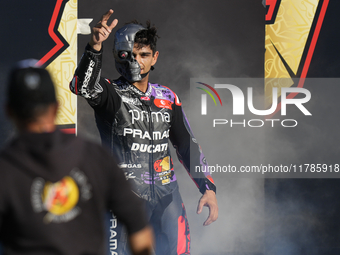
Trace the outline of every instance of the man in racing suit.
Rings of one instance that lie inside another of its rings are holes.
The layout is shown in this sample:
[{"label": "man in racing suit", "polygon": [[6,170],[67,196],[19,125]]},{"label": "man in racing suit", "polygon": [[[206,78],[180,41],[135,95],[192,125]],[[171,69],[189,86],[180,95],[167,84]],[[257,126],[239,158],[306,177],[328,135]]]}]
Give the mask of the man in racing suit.
[{"label": "man in racing suit", "polygon": [[[179,159],[190,175],[203,195],[199,202],[198,213],[202,211],[203,206],[209,206],[209,216],[204,225],[208,225],[217,219],[218,213],[218,208],[215,194],[216,188],[209,173],[194,173],[195,166],[202,166],[207,168],[206,161],[200,147],[193,136],[186,118],[182,110],[180,101],[176,94],[166,87],[148,82],[149,74],[157,60],[159,53],[156,49],[157,33],[156,29],[148,24],[147,28],[135,23],[126,25],[117,31],[115,35],[114,53],[116,69],[122,76],[116,80],[111,80],[101,77],[102,42],[106,40],[118,21],[114,20],[109,26],[108,21],[113,11],[109,10],[93,29],[91,40],[87,46],[76,71],[70,86],[72,92],[85,98],[95,111],[96,122],[103,143],[109,146],[120,162],[120,167],[124,170],[127,179],[131,182],[134,192],[148,203],[146,207],[150,222],[154,229],[156,238],[156,246],[155,251],[157,255],[190,254],[190,235],[184,206],[179,192],[170,154],[169,139],[175,148]],[[118,254],[127,254],[124,234],[118,229],[118,245],[117,250]]]}]

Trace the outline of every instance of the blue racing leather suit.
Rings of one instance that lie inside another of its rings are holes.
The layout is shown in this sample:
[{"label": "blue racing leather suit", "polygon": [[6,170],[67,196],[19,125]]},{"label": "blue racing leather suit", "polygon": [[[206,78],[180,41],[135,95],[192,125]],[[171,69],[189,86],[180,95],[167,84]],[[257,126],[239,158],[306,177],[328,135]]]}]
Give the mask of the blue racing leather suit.
[{"label": "blue racing leather suit", "polygon": [[[109,147],[120,163],[120,167],[124,170],[126,177],[132,185],[134,192],[146,201],[150,218],[163,218],[159,216],[153,216],[153,212],[162,210],[156,209],[161,204],[166,207],[171,205],[173,198],[179,197],[175,207],[180,207],[179,215],[173,215],[178,223],[180,215],[185,221],[185,237],[191,241],[187,225],[184,207],[179,194],[173,195],[174,192],[178,192],[177,182],[170,153],[169,139],[175,148],[179,159],[194,181],[202,194],[207,190],[212,190],[216,192],[216,188],[209,173],[195,172],[195,166],[202,166],[207,169],[206,160],[190,129],[188,122],[182,109],[180,101],[176,94],[166,87],[158,84],[148,83],[148,90],[144,93],[131,84],[122,77],[116,80],[111,80],[101,77],[101,63],[102,51],[98,52],[87,46],[70,85],[72,92],[85,98],[95,111],[96,122],[103,143]],[[170,251],[176,248],[170,249],[165,254],[190,254],[189,245],[181,250],[176,244],[177,253]],[[176,229],[175,233],[179,234],[180,230]],[[166,236],[169,243],[171,238]]]}]

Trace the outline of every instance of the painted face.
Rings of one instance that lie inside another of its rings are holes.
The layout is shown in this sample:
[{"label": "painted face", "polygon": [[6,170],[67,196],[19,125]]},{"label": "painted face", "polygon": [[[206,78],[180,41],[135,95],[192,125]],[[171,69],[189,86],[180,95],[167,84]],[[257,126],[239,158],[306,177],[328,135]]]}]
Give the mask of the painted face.
[{"label": "painted face", "polygon": [[142,80],[142,77],[140,73],[141,69],[139,64],[133,55],[134,41],[135,36],[137,32],[146,29],[142,26],[137,24],[128,24],[118,30],[115,34],[114,46],[113,50],[115,61],[115,65],[118,72],[125,78],[130,82],[134,82]]}]

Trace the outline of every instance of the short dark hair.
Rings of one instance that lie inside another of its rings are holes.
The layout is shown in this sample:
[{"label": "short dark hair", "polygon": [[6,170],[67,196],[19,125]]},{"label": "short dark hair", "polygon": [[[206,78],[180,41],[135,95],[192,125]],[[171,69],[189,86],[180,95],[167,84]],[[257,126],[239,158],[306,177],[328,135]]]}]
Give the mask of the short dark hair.
[{"label": "short dark hair", "polygon": [[49,73],[46,69],[35,66],[36,60],[29,59],[18,62],[15,67],[11,71],[9,77],[7,91],[7,103],[12,113],[21,120],[27,122],[34,121],[36,117],[37,117],[45,112],[47,106],[57,102],[54,85]]},{"label": "short dark hair", "polygon": [[146,21],[146,27],[141,23],[140,23],[136,20],[134,20],[126,24],[138,24],[143,26],[147,29],[143,30],[142,30],[136,33],[134,41],[137,45],[138,50],[139,49],[148,45],[153,52],[153,55],[156,51],[156,49],[157,39],[160,38],[157,33],[157,29],[153,24],[151,27],[151,23],[148,19],[148,21]]}]

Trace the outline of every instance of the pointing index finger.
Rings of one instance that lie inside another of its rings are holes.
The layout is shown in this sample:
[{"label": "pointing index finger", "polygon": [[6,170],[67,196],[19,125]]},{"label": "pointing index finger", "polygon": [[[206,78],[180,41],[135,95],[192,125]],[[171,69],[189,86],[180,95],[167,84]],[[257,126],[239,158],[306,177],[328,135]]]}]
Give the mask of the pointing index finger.
[{"label": "pointing index finger", "polygon": [[111,8],[108,12],[103,15],[101,20],[100,20],[99,24],[101,24],[101,26],[105,27],[110,34],[112,30],[116,25],[117,25],[118,21],[117,19],[114,19],[109,26],[108,22],[109,18],[110,18],[114,11]]},{"label": "pointing index finger", "polygon": [[102,17],[101,22],[107,22],[110,17],[113,13],[113,11],[111,8],[109,11],[105,13]]}]

